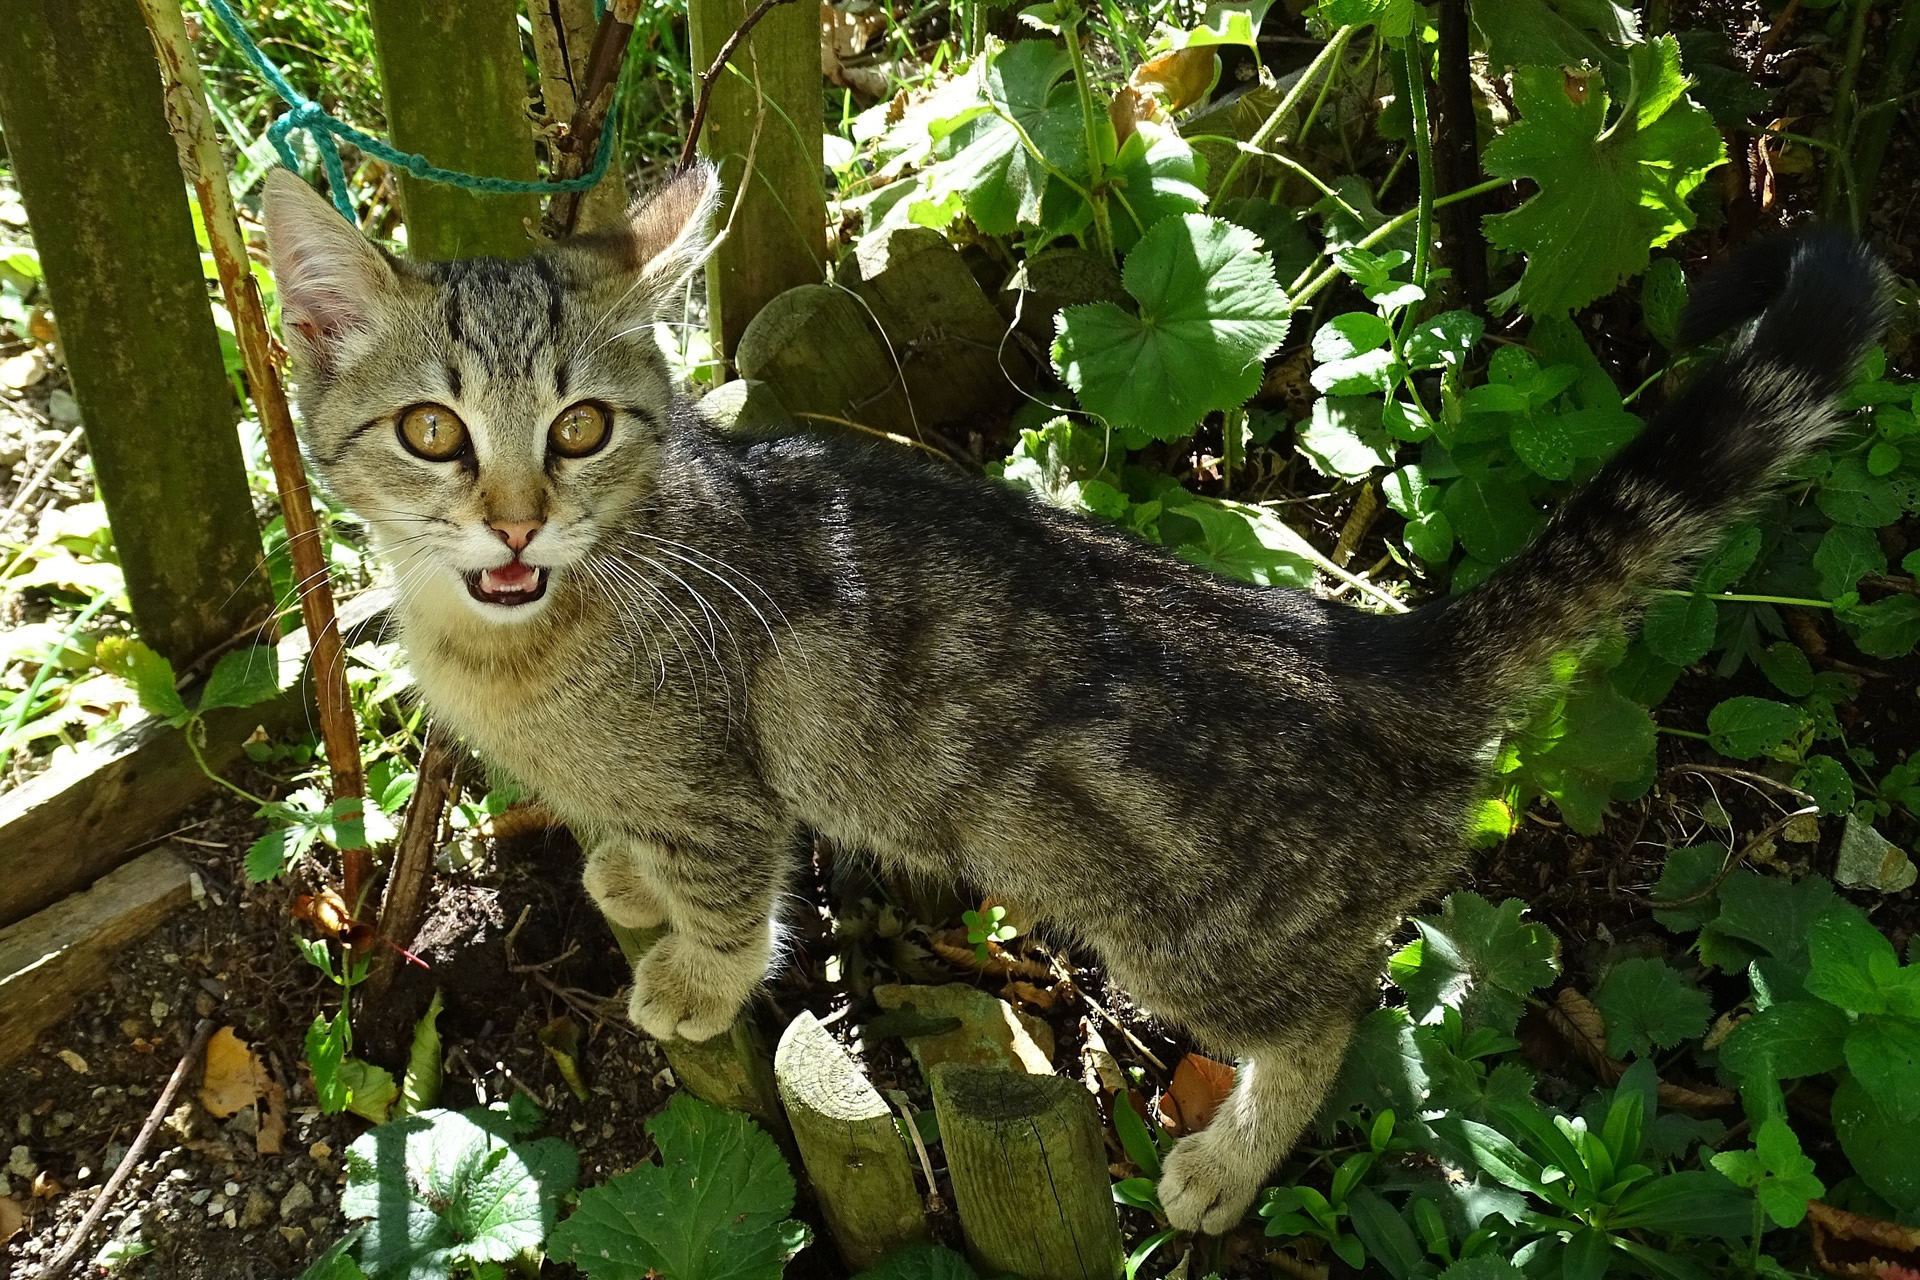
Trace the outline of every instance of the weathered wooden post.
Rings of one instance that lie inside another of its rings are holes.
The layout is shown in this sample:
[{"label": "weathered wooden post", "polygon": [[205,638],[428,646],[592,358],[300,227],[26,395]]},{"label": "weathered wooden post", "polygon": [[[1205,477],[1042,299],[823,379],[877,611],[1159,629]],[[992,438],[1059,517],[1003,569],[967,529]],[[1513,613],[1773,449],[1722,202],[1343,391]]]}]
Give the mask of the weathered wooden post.
[{"label": "weathered wooden post", "polygon": [[1075,1081],[996,1068],[947,1063],[933,1067],[930,1082],[957,1208],[972,1256],[984,1274],[1014,1273],[1028,1280],[1115,1280],[1123,1270],[1123,1253],[1096,1103]]},{"label": "weathered wooden post", "polygon": [[[391,140],[399,149],[420,154],[437,166],[483,176],[530,182],[538,176],[525,106],[527,93],[514,0],[446,0],[426,5],[415,0],[370,0],[369,10]],[[522,256],[536,246],[528,231],[540,216],[538,195],[482,193],[402,175],[399,188],[410,256],[435,261],[481,255],[509,258]]]},{"label": "weathered wooden post", "polygon": [[[573,119],[581,88],[587,83],[589,58],[597,28],[593,0],[530,0],[528,11],[545,112],[549,120],[563,124]],[[616,163],[593,188],[581,195],[575,230],[583,232],[610,229],[619,224],[627,204],[624,183]],[[617,130],[617,119],[610,117],[604,127]]]},{"label": "weathered wooden post", "polygon": [[7,5],[0,47],[0,120],[54,302],[63,348],[141,637],[180,667],[269,618],[272,603],[237,434],[233,391],[226,380],[173,141],[169,135],[151,43],[136,0],[18,0]]},{"label": "weathered wooden post", "polygon": [[896,1249],[928,1238],[924,1207],[916,1188],[906,1145],[896,1127],[892,1111],[848,1055],[813,1015],[804,1011],[795,1017],[781,1038],[774,1060],[775,1078],[794,1138],[828,1227],[846,1265],[856,1271],[872,1267]]},{"label": "weathered wooden post", "polygon": [[[728,235],[708,264],[708,303],[714,347],[729,362],[749,321],[774,297],[795,286],[822,281],[827,250],[822,140],[824,115],[819,65],[819,16],[817,6],[803,1],[777,5],[761,19],[715,80],[700,151],[718,165],[729,196]],[[703,73],[755,6],[748,0],[689,0],[689,21],[693,68]]]}]

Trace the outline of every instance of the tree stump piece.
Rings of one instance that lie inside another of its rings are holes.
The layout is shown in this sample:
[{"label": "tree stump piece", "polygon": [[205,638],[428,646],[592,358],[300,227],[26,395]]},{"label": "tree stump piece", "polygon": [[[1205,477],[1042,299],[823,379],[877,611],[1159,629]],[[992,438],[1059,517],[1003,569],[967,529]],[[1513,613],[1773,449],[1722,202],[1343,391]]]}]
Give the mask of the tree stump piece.
[{"label": "tree stump piece", "polygon": [[923,1074],[928,1076],[936,1066],[949,1063],[996,1067],[1042,1075],[1051,1074],[1054,1044],[1050,1028],[1040,1020],[1015,1010],[1010,1004],[966,983],[954,983],[938,986],[887,984],[874,988],[875,999],[887,1012],[909,1012],[933,1019],[959,1019],[960,1027],[927,1034],[901,1033]]},{"label": "tree stump piece", "polygon": [[849,291],[814,283],[793,288],[774,298],[745,328],[734,358],[742,378],[764,381],[798,420],[823,428],[850,423],[872,430],[911,434],[912,421],[897,368],[870,325],[861,302]]},{"label": "tree stump piece", "polygon": [[1063,1078],[949,1063],[933,1068],[930,1081],[956,1204],[971,1255],[983,1275],[1014,1273],[1028,1280],[1113,1280],[1123,1272],[1123,1251],[1096,1103],[1079,1085]]},{"label": "tree stump piece", "polygon": [[698,401],[699,412],[715,428],[728,434],[752,436],[768,436],[791,430],[794,425],[790,414],[768,383],[739,378],[712,389]]},{"label": "tree stump piece", "polygon": [[857,1272],[871,1267],[900,1246],[928,1239],[924,1207],[916,1189],[908,1151],[887,1104],[848,1055],[813,1015],[803,1011],[790,1023],[775,1053],[774,1072],[779,1094],[826,1223],[846,1265]]}]

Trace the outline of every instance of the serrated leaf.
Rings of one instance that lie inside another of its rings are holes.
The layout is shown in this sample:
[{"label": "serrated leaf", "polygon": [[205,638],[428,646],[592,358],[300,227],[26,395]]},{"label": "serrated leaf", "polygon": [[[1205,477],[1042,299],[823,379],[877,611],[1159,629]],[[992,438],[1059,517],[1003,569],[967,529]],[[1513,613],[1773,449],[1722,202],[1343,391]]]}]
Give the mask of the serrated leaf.
[{"label": "serrated leaf", "polygon": [[1682,596],[1664,596],[1656,599],[1646,612],[1642,634],[1648,649],[1665,661],[1682,667],[1698,661],[1708,653],[1714,643],[1718,619],[1718,605],[1699,593]]},{"label": "serrated leaf", "polygon": [[1724,700],[1713,708],[1708,717],[1709,742],[1717,752],[1735,759],[1753,759],[1784,743],[1798,733],[1803,723],[1803,714],[1800,709],[1771,700],[1748,696],[1740,696]]},{"label": "serrated leaf", "polygon": [[1325,363],[1350,359],[1358,355],[1375,352],[1388,346],[1391,339],[1391,331],[1385,321],[1372,312],[1351,312],[1334,317],[1321,326],[1312,339],[1311,348],[1315,361]]},{"label": "serrated leaf", "polygon": [[[1855,797],[1854,785],[1843,764],[1832,756],[1814,754],[1805,760],[1793,778],[1792,785],[1812,795],[1823,815],[1835,815],[1847,812],[1852,807]],[[1842,874],[1841,883],[1847,882]]]},{"label": "serrated leaf", "polygon": [[859,1274],[856,1280],[977,1280],[976,1274],[963,1257],[949,1249],[933,1244],[917,1244],[903,1247],[890,1254],[876,1266]]},{"label": "serrated leaf", "polygon": [[224,654],[216,664],[201,694],[198,710],[203,712],[217,708],[246,708],[274,698],[280,693],[278,653],[272,646],[253,646]]},{"label": "serrated leaf", "polygon": [[1848,1069],[1881,1109],[1901,1123],[1920,1121],[1920,1022],[1900,1016],[1867,1015],[1854,1026],[1846,1040],[1845,1055]]},{"label": "serrated leaf", "polygon": [[95,651],[95,662],[103,669],[132,687],[144,711],[175,726],[183,725],[191,715],[175,687],[175,676],[169,661],[140,640],[118,636],[109,636],[100,640]]},{"label": "serrated leaf", "polygon": [[1864,575],[1885,573],[1888,561],[1872,529],[1846,525],[1835,525],[1827,530],[1813,556],[1813,565],[1819,575],[1821,593],[1831,600],[1854,590]]},{"label": "serrated leaf", "polygon": [[1495,75],[1519,66],[1625,65],[1617,51],[1640,40],[1639,22],[1632,7],[1611,0],[1483,0],[1471,13],[1485,40]]},{"label": "serrated leaf", "polygon": [[1404,39],[1412,30],[1416,7],[1413,0],[1322,0],[1320,10],[1325,20],[1336,25],[1373,25],[1381,36],[1391,39]]},{"label": "serrated leaf", "polygon": [[1805,968],[1809,934],[1814,922],[1838,902],[1831,886],[1822,876],[1812,875],[1795,880],[1761,874],[1741,868],[1724,880],[1719,893],[1720,910],[1713,920],[1713,927],[1723,934],[1754,944],[1791,968]]},{"label": "serrated leaf", "polygon": [[1105,172],[1111,195],[1110,216],[1117,253],[1129,253],[1145,232],[1167,217],[1204,211],[1206,204],[1206,162],[1177,131],[1151,121],[1139,121]]},{"label": "serrated leaf", "polygon": [[1687,302],[1687,284],[1684,272],[1676,259],[1664,255],[1651,260],[1643,280],[1641,296],[1643,319],[1649,333],[1665,348],[1672,350],[1677,344],[1680,318]]},{"label": "serrated leaf", "polygon": [[1513,96],[1520,118],[1486,148],[1483,167],[1495,177],[1535,181],[1539,192],[1513,211],[1485,218],[1488,241],[1503,249],[1528,255],[1516,297],[1528,314],[1560,314],[1585,306],[1647,267],[1649,248],[1662,246],[1694,224],[1686,196],[1726,157],[1720,135],[1707,112],[1686,99],[1677,43],[1668,35],[1628,49],[1636,95],[1617,120],[1608,120],[1610,96],[1598,76],[1587,81],[1581,102],[1569,94],[1566,75],[1559,66],[1523,66],[1513,75]]},{"label": "serrated leaf", "polygon": [[1606,1018],[1608,1051],[1616,1057],[1644,1056],[1654,1048],[1669,1048],[1704,1033],[1711,1013],[1710,998],[1664,961],[1649,957],[1630,958],[1614,966],[1594,995],[1594,1002]]},{"label": "serrated leaf", "polygon": [[1920,1148],[1920,1120],[1901,1120],[1885,1108],[1857,1079],[1847,1075],[1834,1090],[1830,1112],[1844,1152],[1861,1180],[1895,1207],[1909,1211],[1920,1210],[1920,1161],[1913,1160],[1913,1153]]},{"label": "serrated leaf", "polygon": [[1468,357],[1484,335],[1485,322],[1472,312],[1455,310],[1441,313],[1415,325],[1403,346],[1409,366],[1417,370],[1444,367],[1457,370],[1463,367]]},{"label": "serrated leaf", "polygon": [[1815,917],[1807,934],[1807,947],[1811,971],[1806,982],[1807,992],[1853,1013],[1883,1013],[1887,1008],[1886,989],[1895,984],[1900,963],[1890,941],[1855,907],[1839,902]]},{"label": "serrated leaf", "polygon": [[1483,476],[1465,475],[1448,486],[1443,505],[1456,537],[1476,559],[1495,564],[1508,560],[1524,547],[1543,517],[1534,507],[1524,485],[1507,473],[1495,473]]},{"label": "serrated leaf", "polygon": [[1021,133],[1054,165],[1069,173],[1085,167],[1083,131],[1075,92],[1061,81],[1071,70],[1071,60],[1065,49],[1049,41],[1028,39],[986,55],[977,77],[978,100],[959,114],[933,123],[928,129],[942,157],[933,172],[929,203],[941,204],[958,194],[976,225],[991,235],[1011,235],[1020,224],[1037,225],[1048,177],[1047,163],[1026,149]]},{"label": "serrated leaf", "polygon": [[1821,511],[1838,524],[1870,529],[1889,524],[1900,518],[1903,506],[1899,490],[1890,478],[1871,475],[1862,457],[1850,455],[1838,458],[1819,489],[1815,499]]},{"label": "serrated leaf", "polygon": [[1547,927],[1521,918],[1526,904],[1509,898],[1496,907],[1475,893],[1460,890],[1446,897],[1440,916],[1415,918],[1421,935],[1417,952],[1411,947],[1402,950],[1392,961],[1392,979],[1407,995],[1409,1008],[1420,1022],[1438,1021],[1446,1007],[1457,1009],[1468,1027],[1488,1026],[1510,1032],[1518,1020],[1528,993],[1552,981],[1559,970],[1557,941]]},{"label": "serrated leaf", "polygon": [[1172,547],[1180,557],[1225,576],[1265,586],[1307,587],[1313,583],[1317,562],[1306,539],[1265,508],[1203,496],[1183,494],[1178,500],[1169,501],[1160,523],[1163,535],[1178,529],[1181,521],[1190,521],[1200,530],[1198,540],[1178,540]]},{"label": "serrated leaf", "polygon": [[376,1127],[355,1141],[347,1152],[347,1185],[341,1196],[341,1212],[350,1219],[368,1219],[358,1254],[373,1280],[440,1280],[464,1264],[506,1261],[525,1251],[538,1248],[554,1226],[559,1200],[574,1187],[579,1165],[572,1147],[558,1139],[512,1144],[494,1112],[430,1110]]},{"label": "serrated leaf", "polygon": [[1250,231],[1219,219],[1186,214],[1157,223],[1127,258],[1122,279],[1139,306],[1138,317],[1109,302],[1070,307],[1060,313],[1053,355],[1056,369],[1088,409],[1119,429],[1141,431],[1160,439],[1181,439],[1209,411],[1239,407],[1259,388],[1263,361],[1286,338],[1290,307],[1273,277],[1271,263]]},{"label": "serrated leaf", "polygon": [[1735,1078],[1768,1078],[1793,1079],[1832,1071],[1841,1065],[1849,1024],[1843,1012],[1821,1000],[1801,999],[1777,1002],[1739,1024],[1721,1047],[1721,1062]]},{"label": "serrated leaf", "polygon": [[[1337,479],[1357,479],[1370,475],[1376,468],[1392,466],[1395,442],[1381,424],[1381,402],[1369,397],[1329,396],[1316,400],[1309,420],[1298,427],[1295,445],[1321,475]],[[1373,353],[1391,359],[1389,352]]]},{"label": "serrated leaf", "polygon": [[1875,657],[1893,659],[1902,657],[1920,643],[1920,596],[1893,595],[1866,605],[1855,604],[1835,609],[1836,616],[1847,628],[1855,643],[1863,652]]},{"label": "serrated leaf", "polygon": [[1577,683],[1554,715],[1527,728],[1526,738],[1529,748],[1520,769],[1513,774],[1514,781],[1553,799],[1570,826],[1582,834],[1596,833],[1615,786],[1644,774],[1654,749],[1655,727],[1646,709],[1624,696],[1604,676],[1592,675]]},{"label": "serrated leaf", "polygon": [[677,1093],[666,1108],[646,1125],[662,1155],[660,1164],[644,1164],[580,1195],[579,1209],[553,1235],[548,1247],[552,1257],[573,1263],[593,1280],[641,1280],[652,1272],[678,1280],[778,1280],[785,1264],[810,1238],[805,1224],[786,1218],[793,1205],[794,1182],[776,1145],[750,1118]]},{"label": "serrated leaf", "polygon": [[1660,878],[1655,884],[1652,897],[1657,902],[1677,902],[1692,898],[1685,906],[1660,909],[1654,912],[1655,918],[1668,929],[1682,931],[1699,928],[1715,911],[1714,895],[1699,896],[1714,884],[1726,862],[1728,850],[1722,845],[1702,844],[1671,849],[1667,855]]}]

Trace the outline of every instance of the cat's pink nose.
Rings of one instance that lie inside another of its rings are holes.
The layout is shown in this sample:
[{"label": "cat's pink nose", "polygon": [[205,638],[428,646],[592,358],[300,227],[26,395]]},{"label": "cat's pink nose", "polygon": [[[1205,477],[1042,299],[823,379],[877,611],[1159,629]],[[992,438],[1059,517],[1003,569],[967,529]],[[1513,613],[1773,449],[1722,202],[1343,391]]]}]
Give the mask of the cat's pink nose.
[{"label": "cat's pink nose", "polygon": [[542,525],[541,521],[492,521],[490,526],[507,546],[514,551],[519,551],[525,548]]}]

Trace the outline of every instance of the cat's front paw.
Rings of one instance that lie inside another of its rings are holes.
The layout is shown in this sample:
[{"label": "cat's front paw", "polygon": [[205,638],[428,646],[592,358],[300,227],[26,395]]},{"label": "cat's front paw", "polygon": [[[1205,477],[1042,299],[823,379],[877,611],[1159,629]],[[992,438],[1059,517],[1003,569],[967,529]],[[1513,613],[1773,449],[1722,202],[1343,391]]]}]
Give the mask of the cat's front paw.
[{"label": "cat's front paw", "polygon": [[664,923],[668,917],[665,906],[643,876],[637,857],[624,844],[608,843],[596,847],[588,856],[583,873],[583,887],[608,920],[619,926],[632,929],[649,929]]},{"label": "cat's front paw", "polygon": [[1187,1232],[1202,1231],[1214,1235],[1223,1235],[1243,1219],[1268,1171],[1255,1165],[1222,1136],[1232,1132],[1226,1125],[1218,1125],[1181,1139],[1165,1161],[1157,1192],[1170,1225]]},{"label": "cat's front paw", "polygon": [[719,951],[672,931],[647,951],[635,968],[634,985],[628,1006],[631,1020],[656,1039],[707,1040],[725,1031],[762,981],[772,954],[769,939],[728,951]]}]

